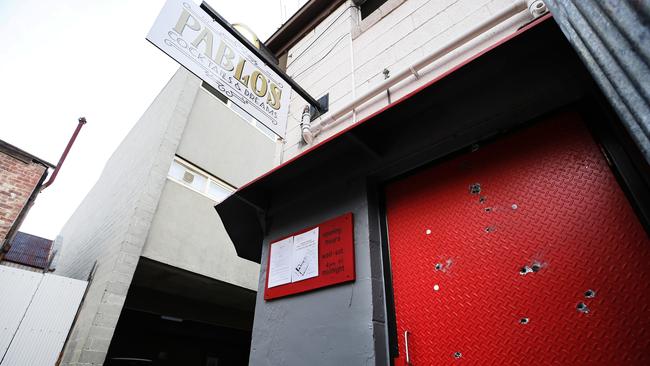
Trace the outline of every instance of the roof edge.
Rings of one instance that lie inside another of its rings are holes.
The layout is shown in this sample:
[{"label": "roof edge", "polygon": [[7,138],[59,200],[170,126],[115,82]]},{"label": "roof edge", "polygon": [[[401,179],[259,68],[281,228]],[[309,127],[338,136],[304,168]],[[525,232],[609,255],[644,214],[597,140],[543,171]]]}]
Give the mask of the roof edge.
[{"label": "roof edge", "polygon": [[335,9],[347,0],[309,0],[295,13],[274,32],[264,43],[269,50],[276,56],[296,43],[304,34],[313,29],[328,15]]},{"label": "roof edge", "polygon": [[7,151],[39,163],[47,167],[55,169],[55,165],[51,163],[25,151],[13,145],[6,142],[7,141],[0,140],[0,150],[5,150]]}]

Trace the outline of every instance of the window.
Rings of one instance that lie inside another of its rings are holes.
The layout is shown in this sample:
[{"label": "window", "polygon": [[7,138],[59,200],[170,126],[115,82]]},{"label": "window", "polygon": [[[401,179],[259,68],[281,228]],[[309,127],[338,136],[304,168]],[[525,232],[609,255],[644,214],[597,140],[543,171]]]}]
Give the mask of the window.
[{"label": "window", "polygon": [[387,1],[388,0],[366,0],[361,6],[360,4],[361,15],[361,19],[364,19],[371,14]]},{"label": "window", "polygon": [[219,203],[225,199],[235,191],[235,188],[203,171],[180,158],[176,157],[173,161],[169,170],[168,177],[172,180],[202,194]]},{"label": "window", "polygon": [[232,192],[230,188],[211,179],[208,184],[208,195],[217,201],[220,202],[227,198]]}]

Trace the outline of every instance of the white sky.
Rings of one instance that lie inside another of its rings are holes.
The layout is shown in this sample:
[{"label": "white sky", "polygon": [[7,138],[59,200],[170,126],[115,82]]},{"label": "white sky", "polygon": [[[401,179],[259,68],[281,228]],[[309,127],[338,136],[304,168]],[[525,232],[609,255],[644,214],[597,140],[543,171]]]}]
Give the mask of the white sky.
[{"label": "white sky", "polygon": [[[131,1],[123,0],[0,0],[0,138],[55,165],[77,124],[78,117],[85,116],[88,122],[83,128],[53,185],[40,194],[20,230],[53,239],[97,180],[108,158],[179,66],[174,61],[146,41],[145,37],[163,5],[164,0]],[[307,0],[208,0],[209,4],[231,23],[244,23],[256,32],[261,40],[265,40]]]}]

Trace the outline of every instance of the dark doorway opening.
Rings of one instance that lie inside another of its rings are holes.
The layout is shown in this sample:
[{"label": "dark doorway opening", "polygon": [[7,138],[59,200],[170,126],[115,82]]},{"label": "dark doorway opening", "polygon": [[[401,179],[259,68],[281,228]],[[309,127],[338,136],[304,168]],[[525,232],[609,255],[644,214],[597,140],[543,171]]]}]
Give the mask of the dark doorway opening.
[{"label": "dark doorway opening", "polygon": [[106,365],[134,366],[147,365],[219,366],[230,365],[248,365],[256,291],[240,287],[142,257],[139,262],[106,357]]},{"label": "dark doorway opening", "polygon": [[249,357],[251,333],[250,331],[217,326],[216,325],[127,309],[122,312],[107,359],[106,365],[199,365],[203,366],[246,365]]}]

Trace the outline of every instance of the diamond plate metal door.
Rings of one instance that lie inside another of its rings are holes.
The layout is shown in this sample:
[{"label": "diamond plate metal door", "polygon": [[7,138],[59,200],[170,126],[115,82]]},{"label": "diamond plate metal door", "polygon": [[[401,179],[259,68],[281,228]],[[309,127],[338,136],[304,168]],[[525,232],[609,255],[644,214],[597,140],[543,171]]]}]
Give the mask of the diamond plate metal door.
[{"label": "diamond plate metal door", "polygon": [[650,365],[650,242],[598,148],[576,113],[565,113],[471,153],[445,162],[391,184],[386,190],[388,232],[401,363],[405,361],[405,334],[408,330],[409,361],[413,365]]}]

